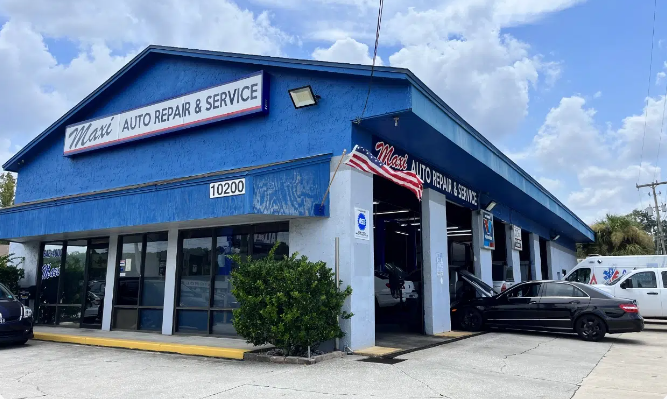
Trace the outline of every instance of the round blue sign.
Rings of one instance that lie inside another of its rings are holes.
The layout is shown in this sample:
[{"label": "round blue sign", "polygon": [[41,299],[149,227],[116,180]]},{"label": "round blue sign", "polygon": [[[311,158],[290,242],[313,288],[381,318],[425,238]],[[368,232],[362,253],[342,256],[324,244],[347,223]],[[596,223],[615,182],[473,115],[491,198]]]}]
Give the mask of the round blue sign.
[{"label": "round blue sign", "polygon": [[359,230],[365,230],[367,222],[366,219],[365,215],[363,213],[359,213],[357,219],[358,226]]}]

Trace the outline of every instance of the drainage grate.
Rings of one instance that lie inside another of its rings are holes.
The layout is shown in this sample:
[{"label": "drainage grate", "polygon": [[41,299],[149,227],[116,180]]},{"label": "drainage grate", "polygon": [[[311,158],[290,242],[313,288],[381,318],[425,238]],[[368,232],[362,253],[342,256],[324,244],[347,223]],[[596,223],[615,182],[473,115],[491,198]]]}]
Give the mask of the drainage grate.
[{"label": "drainage grate", "polygon": [[393,365],[402,362],[406,360],[406,359],[387,358],[383,357],[368,357],[370,358],[361,359],[358,361],[365,362],[376,363]]}]

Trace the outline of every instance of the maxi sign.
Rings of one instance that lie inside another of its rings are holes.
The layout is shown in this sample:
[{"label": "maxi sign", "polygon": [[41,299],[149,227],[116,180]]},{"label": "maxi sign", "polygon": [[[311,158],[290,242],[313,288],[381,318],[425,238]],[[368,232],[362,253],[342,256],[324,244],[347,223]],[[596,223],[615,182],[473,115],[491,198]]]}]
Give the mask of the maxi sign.
[{"label": "maxi sign", "polygon": [[478,193],[475,191],[463,185],[428,165],[413,157],[404,151],[396,148],[392,145],[378,138],[373,138],[373,154],[383,163],[396,170],[411,171],[417,174],[423,181],[425,188],[432,188],[444,194],[449,198],[474,209],[478,209]]},{"label": "maxi sign", "polygon": [[220,85],[117,114],[83,122],[68,126],[65,135],[64,154],[69,155],[171,132],[188,127],[196,126],[255,113],[268,113],[268,76],[261,71],[250,76]]}]

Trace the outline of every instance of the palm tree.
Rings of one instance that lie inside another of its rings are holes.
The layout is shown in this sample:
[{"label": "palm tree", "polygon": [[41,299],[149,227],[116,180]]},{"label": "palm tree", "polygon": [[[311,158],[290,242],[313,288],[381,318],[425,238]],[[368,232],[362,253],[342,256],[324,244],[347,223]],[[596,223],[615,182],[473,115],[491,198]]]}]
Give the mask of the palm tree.
[{"label": "palm tree", "polygon": [[591,226],[596,236],[595,242],[590,244],[584,244],[581,248],[585,255],[595,253],[601,255],[642,255],[655,253],[655,249],[653,238],[643,230],[641,225],[637,222],[626,216],[613,215],[607,214],[605,219],[599,221]]}]

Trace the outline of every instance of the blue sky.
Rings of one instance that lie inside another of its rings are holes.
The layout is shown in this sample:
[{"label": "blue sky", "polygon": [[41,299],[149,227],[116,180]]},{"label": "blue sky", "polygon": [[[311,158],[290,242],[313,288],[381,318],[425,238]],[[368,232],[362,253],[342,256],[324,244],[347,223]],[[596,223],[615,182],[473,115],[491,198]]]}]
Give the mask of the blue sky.
[{"label": "blue sky", "polygon": [[[460,114],[585,220],[591,222],[608,212],[623,213],[648,204],[649,196],[634,189],[635,183],[660,178],[667,148],[662,151],[664,98],[667,81],[667,2],[658,2],[649,101],[645,106],[653,19],[653,1],[617,2],[596,0],[395,0],[385,3],[379,54],[382,64],[409,68]],[[4,161],[149,44],[154,44],[356,63],[371,63],[378,0],[164,0],[158,3],[136,0],[61,0],[0,0],[0,92],[14,95],[0,97],[0,163]],[[644,122],[647,126],[643,149]]]}]

